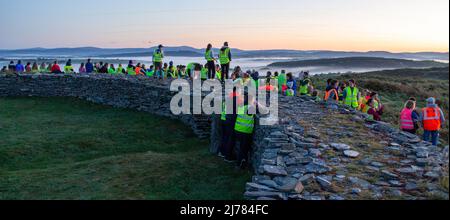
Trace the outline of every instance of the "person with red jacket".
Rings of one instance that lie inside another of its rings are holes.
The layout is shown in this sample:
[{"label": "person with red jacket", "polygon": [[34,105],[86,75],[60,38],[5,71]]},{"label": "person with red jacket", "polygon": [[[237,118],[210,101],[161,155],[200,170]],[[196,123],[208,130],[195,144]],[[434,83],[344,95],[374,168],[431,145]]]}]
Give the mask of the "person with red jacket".
[{"label": "person with red jacket", "polygon": [[62,73],[61,69],[57,62],[58,61],[54,61],[54,62],[51,68],[51,73],[58,74]]},{"label": "person with red jacket", "polygon": [[445,118],[444,114],[440,108],[436,105],[436,99],[432,97],[427,99],[427,107],[422,110],[422,112],[420,116],[420,120],[424,129],[424,133],[423,140],[429,142],[430,140],[430,135],[431,137],[431,141],[434,147],[438,145],[439,137],[439,132],[442,126],[445,122]]}]

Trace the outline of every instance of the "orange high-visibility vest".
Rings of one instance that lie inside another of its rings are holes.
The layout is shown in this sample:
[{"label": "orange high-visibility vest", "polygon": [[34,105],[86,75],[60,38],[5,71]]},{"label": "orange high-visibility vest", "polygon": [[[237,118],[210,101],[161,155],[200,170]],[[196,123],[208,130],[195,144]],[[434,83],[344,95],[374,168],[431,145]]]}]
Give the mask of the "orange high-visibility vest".
[{"label": "orange high-visibility vest", "polygon": [[140,67],[136,67],[135,70],[136,75],[141,75],[142,74],[141,71],[142,68]]},{"label": "orange high-visibility vest", "polygon": [[423,122],[424,130],[431,131],[437,131],[441,129],[441,112],[440,108],[436,107],[427,107],[429,108],[425,108],[422,110],[423,118]]},{"label": "orange high-visibility vest", "polygon": [[328,101],[329,98],[332,92],[333,93],[335,94],[335,100],[338,101],[339,101],[339,97],[337,92],[336,89],[332,89],[327,92],[325,94],[324,100],[327,101]]}]

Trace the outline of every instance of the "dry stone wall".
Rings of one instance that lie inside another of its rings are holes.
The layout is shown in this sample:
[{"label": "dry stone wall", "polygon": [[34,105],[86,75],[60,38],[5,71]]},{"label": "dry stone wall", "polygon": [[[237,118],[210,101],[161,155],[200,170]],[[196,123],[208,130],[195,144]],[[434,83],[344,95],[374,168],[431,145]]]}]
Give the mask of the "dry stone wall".
[{"label": "dry stone wall", "polygon": [[[251,182],[246,184],[244,197],[250,199],[269,200],[273,199],[288,200],[316,200],[371,199],[424,199],[435,198],[448,199],[448,190],[442,187],[443,176],[448,176],[448,146],[443,148],[434,147],[422,141],[417,136],[402,132],[383,122],[367,122],[365,115],[341,106],[331,106],[324,103],[318,103],[307,97],[280,97],[279,124],[272,126],[256,126],[252,156],[252,164],[255,174]],[[180,120],[192,128],[200,138],[211,138],[211,152],[215,153],[220,143],[220,116],[184,115],[176,116],[171,113],[169,104],[175,92],[169,92],[169,83],[143,77],[96,75],[80,75],[20,74],[18,75],[0,75],[0,96],[74,97],[96,103],[117,107],[134,109]]]}]

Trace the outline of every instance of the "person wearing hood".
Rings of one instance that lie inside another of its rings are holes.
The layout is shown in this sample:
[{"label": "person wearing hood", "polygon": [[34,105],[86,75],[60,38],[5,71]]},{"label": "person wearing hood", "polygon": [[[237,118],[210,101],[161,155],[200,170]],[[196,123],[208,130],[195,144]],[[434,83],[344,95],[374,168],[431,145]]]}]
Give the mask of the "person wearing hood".
[{"label": "person wearing hood", "polygon": [[225,81],[223,80],[228,79],[228,77],[230,66],[231,60],[232,62],[231,50],[229,47],[228,42],[225,42],[223,47],[220,49],[219,54],[219,61],[221,65],[222,73],[222,81]]},{"label": "person wearing hood", "polygon": [[431,97],[427,99],[427,107],[423,109],[422,108],[422,112],[420,116],[420,120],[424,129],[424,133],[423,140],[429,142],[430,140],[430,135],[431,137],[431,141],[434,147],[438,145],[439,137],[439,132],[445,122],[445,116],[443,112],[438,106],[436,103],[436,99],[432,97]]}]

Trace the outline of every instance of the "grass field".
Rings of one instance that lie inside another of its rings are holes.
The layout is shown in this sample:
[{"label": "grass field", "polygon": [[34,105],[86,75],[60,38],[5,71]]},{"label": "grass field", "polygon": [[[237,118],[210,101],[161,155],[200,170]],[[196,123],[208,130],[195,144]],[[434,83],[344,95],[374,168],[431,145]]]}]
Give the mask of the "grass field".
[{"label": "grass field", "polygon": [[75,99],[61,98],[0,98],[0,199],[73,199],[77,200],[132,199],[168,199],[187,200],[243,199],[245,183],[250,180],[252,173],[248,171],[238,171],[231,165],[223,162],[208,152],[208,143],[195,137],[191,130],[180,122],[136,111],[112,108],[93,104]]},{"label": "grass field", "polygon": [[[325,75],[318,75],[313,78],[314,83],[317,88],[324,91],[327,78],[337,79],[341,81],[347,81],[354,78],[357,81],[358,87],[368,89],[379,93],[382,101],[386,107],[386,111],[382,118],[383,120],[398,126],[399,122],[399,116],[404,104],[409,97],[416,97],[418,101],[418,110],[426,106],[426,99],[429,97],[436,97],[441,103],[441,108],[448,119],[449,107],[449,67],[445,68],[417,69],[404,69],[381,71],[357,74]],[[441,132],[441,140],[442,144],[448,144],[449,132],[449,124],[447,120]]]}]

